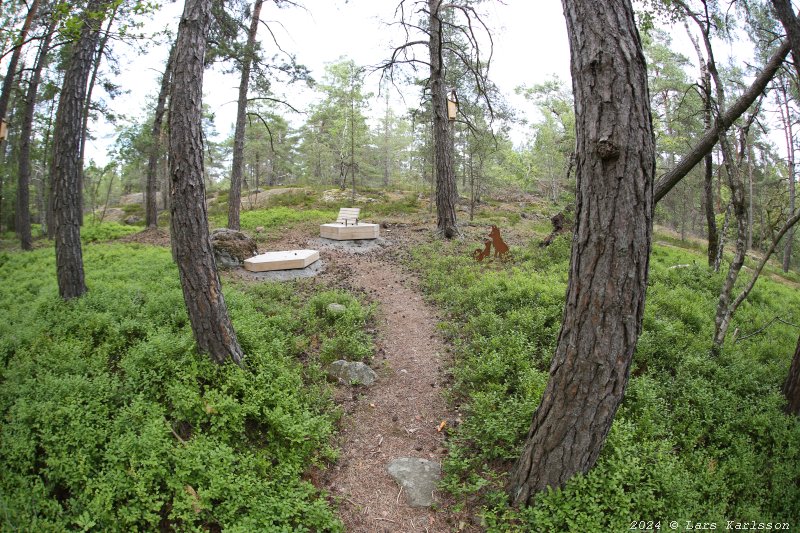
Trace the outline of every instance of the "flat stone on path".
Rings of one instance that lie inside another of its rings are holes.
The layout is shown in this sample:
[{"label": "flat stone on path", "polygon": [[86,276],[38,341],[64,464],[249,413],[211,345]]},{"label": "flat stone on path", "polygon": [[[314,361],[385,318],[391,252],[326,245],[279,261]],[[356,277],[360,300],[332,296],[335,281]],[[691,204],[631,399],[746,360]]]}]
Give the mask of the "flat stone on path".
[{"label": "flat stone on path", "polygon": [[353,383],[357,383],[369,386],[375,382],[377,375],[369,366],[362,362],[350,362],[343,360],[336,360],[327,367],[327,373],[332,377],[340,380],[348,384]]},{"label": "flat stone on path", "polygon": [[406,500],[411,507],[430,507],[434,502],[433,493],[441,476],[441,468],[440,463],[419,458],[398,458],[390,462],[387,469],[392,478],[400,485],[406,496]]}]

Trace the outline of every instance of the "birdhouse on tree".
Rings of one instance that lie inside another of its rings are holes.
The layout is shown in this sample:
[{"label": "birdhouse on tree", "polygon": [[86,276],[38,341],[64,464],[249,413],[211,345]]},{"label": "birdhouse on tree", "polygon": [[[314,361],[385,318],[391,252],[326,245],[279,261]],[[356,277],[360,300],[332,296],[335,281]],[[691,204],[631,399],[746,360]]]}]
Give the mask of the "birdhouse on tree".
[{"label": "birdhouse on tree", "polygon": [[4,121],[0,121],[0,141],[4,141],[7,139],[8,133],[7,123]]},{"label": "birdhouse on tree", "polygon": [[455,89],[452,89],[449,94],[447,98],[447,103],[448,117],[449,121],[454,122],[457,116],[458,106],[458,101]]}]

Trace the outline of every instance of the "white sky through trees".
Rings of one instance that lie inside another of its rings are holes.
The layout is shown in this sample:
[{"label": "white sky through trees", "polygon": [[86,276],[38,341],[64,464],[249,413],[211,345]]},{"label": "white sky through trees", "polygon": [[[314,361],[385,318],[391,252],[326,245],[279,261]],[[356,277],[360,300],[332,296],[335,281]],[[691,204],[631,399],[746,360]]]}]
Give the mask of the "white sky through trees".
[{"label": "white sky through trees", "polygon": [[[396,0],[305,0],[305,9],[294,7],[278,9],[270,2],[265,3],[261,18],[269,24],[283,49],[295,55],[298,62],[307,66],[315,80],[322,80],[325,65],[343,57],[352,58],[359,66],[371,66],[385,61],[404,37],[399,28],[386,25],[395,21]],[[494,48],[490,76],[508,99],[522,113],[532,108],[512,93],[517,85],[541,83],[555,74],[569,82],[569,52],[564,19],[560,0],[508,0],[503,3],[495,1],[485,2],[480,7],[493,34]],[[134,52],[117,42],[117,53],[123,73],[114,80],[129,93],[110,100],[98,90],[96,94],[105,100],[113,111],[135,120],[141,120],[158,91],[158,82],[168,51],[168,45],[152,47],[145,53]],[[231,134],[235,117],[239,73],[223,74],[222,70],[230,64],[207,70],[204,85],[205,102],[214,114],[218,141]],[[87,157],[101,166],[111,160],[108,150],[114,143],[114,128],[101,119],[90,127],[95,138],[87,147]],[[174,35],[183,6],[181,1],[164,6],[146,26],[150,32],[169,26]],[[315,92],[299,83],[287,88],[276,88],[276,92],[286,94],[288,102],[302,111],[317,98]],[[399,115],[419,104],[419,90],[413,88],[405,91],[405,102],[392,90],[392,104]],[[380,73],[373,73],[366,79],[365,92],[375,93],[374,116],[383,115],[383,101],[377,98]],[[266,28],[262,24],[257,35],[268,58],[278,52]],[[286,118],[295,126],[300,125],[305,118],[284,108]],[[420,46],[419,55],[427,60],[427,50]],[[258,96],[252,89],[251,96]]]}]

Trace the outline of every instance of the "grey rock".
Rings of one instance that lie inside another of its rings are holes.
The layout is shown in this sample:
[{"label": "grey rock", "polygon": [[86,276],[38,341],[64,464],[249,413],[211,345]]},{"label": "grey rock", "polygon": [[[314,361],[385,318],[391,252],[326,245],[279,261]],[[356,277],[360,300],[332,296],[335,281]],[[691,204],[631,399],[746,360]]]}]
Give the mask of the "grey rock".
[{"label": "grey rock", "polygon": [[134,215],[128,216],[130,217],[125,218],[124,223],[127,225],[135,225],[141,222],[142,221],[141,217]]},{"label": "grey rock", "polygon": [[419,458],[398,458],[389,463],[387,471],[403,490],[406,496],[407,503],[412,507],[429,507],[435,502],[433,494],[441,477],[441,465],[437,462]]},{"label": "grey rock", "polygon": [[344,313],[346,310],[346,306],[343,305],[338,303],[332,303],[327,306],[328,313],[329,311],[331,314],[338,315]]},{"label": "grey rock", "polygon": [[330,364],[326,370],[328,375],[345,383],[358,383],[368,386],[373,384],[377,378],[376,373],[367,365],[362,362],[350,362],[343,360],[337,360]]},{"label": "grey rock", "polygon": [[223,228],[213,230],[211,234],[211,242],[216,262],[218,268],[235,268],[243,265],[244,260],[257,255],[258,251],[255,241],[243,233],[239,231]]}]

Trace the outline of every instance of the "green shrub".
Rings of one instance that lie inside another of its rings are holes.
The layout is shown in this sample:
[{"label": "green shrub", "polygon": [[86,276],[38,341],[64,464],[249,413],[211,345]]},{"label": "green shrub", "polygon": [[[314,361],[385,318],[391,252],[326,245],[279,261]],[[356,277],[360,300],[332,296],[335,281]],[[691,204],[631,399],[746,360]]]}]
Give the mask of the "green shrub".
[{"label": "green shrub", "polygon": [[60,531],[71,530],[124,531],[138,530],[341,531],[341,526],[325,500],[302,476],[310,463],[323,461],[335,456],[328,442],[336,419],[328,388],[318,373],[307,371],[298,361],[298,339],[308,334],[302,327],[306,311],[290,283],[226,289],[226,299],[246,357],[243,366],[215,364],[195,350],[177,274],[168,250],[137,245],[97,245],[84,249],[89,292],[78,300],[63,302],[57,297],[52,250],[4,254],[0,260],[0,312],[5,318],[0,324],[0,503],[4,530]]},{"label": "green shrub", "polygon": [[[454,353],[452,401],[458,405],[464,422],[451,432],[442,486],[463,501],[479,502],[483,522],[488,531],[627,531],[633,520],[659,519],[666,530],[670,520],[699,520],[724,524],[726,519],[798,523],[800,519],[800,423],[782,412],[783,399],[779,392],[797,339],[797,330],[776,321],[765,334],[736,343],[730,340],[718,359],[709,356],[717,298],[725,274],[710,273],[703,265],[703,256],[670,247],[653,248],[644,323],[625,397],[596,466],[587,474],[573,478],[563,489],[539,494],[530,508],[510,509],[503,488],[506,474],[521,451],[532,416],[549,377],[549,366],[561,323],[571,239],[564,234],[543,250],[535,243],[515,251],[514,266],[476,265],[461,244],[439,243],[417,247],[411,262],[422,271],[424,286],[431,299],[444,308]],[[763,279],[735,315],[730,331],[755,332],[777,315],[794,324],[800,322],[800,296],[799,292]]]},{"label": "green shrub", "polygon": [[85,243],[101,242],[114,240],[141,231],[141,227],[125,225],[114,222],[103,222],[101,223],[88,223],[81,227],[81,240]]}]

